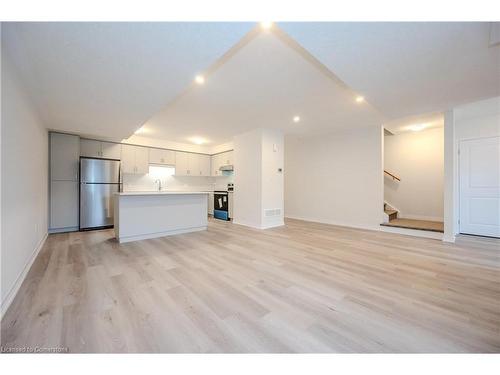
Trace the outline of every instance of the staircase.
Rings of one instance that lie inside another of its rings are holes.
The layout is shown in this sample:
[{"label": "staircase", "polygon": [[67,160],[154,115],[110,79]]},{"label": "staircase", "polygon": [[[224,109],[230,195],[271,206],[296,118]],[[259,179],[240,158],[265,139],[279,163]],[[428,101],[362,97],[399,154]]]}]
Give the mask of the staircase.
[{"label": "staircase", "polygon": [[388,218],[388,222],[393,221],[391,220],[397,219],[398,215],[398,211],[385,202],[384,204],[384,211]]}]

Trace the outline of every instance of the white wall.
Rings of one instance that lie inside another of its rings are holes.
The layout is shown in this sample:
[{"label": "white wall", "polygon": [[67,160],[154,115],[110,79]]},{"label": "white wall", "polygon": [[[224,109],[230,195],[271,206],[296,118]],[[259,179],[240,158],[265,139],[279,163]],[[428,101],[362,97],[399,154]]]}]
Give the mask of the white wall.
[{"label": "white wall", "polygon": [[384,168],[402,179],[398,182],[387,176],[384,179],[384,200],[399,210],[399,217],[404,218],[443,221],[443,213],[444,143],[444,128],[440,127],[416,132],[406,132],[385,136],[384,143]]},{"label": "white wall", "polygon": [[262,135],[261,128],[253,131],[234,137],[234,161],[235,169],[234,182],[235,186],[234,197],[234,206],[233,219],[234,223],[260,228],[261,224],[262,190]]},{"label": "white wall", "polygon": [[285,144],[285,216],[307,220],[363,228],[378,229],[383,220],[383,192],[382,153],[383,133],[381,127],[366,127],[357,129],[324,135],[305,138],[287,137]]},{"label": "white wall", "polygon": [[2,177],[1,184],[1,289],[2,313],[4,313],[14,296],[33,260],[47,235],[48,207],[48,132],[40,122],[37,112],[28,98],[16,76],[12,64],[8,61],[5,51],[2,49],[1,105],[2,109],[1,118],[1,173]]},{"label": "white wall", "polygon": [[[261,228],[267,228],[284,225],[284,175],[283,171],[284,167],[284,136],[282,130],[263,129],[262,134],[262,165],[261,169],[262,177],[261,184],[262,193],[261,197],[262,211]],[[271,216],[266,215],[266,210],[279,210],[279,214]]]},{"label": "white wall", "polygon": [[459,197],[458,152],[460,141],[470,139],[500,136],[500,96],[480,101],[471,103],[454,108],[445,113],[445,217],[444,240],[452,242],[459,231]]}]

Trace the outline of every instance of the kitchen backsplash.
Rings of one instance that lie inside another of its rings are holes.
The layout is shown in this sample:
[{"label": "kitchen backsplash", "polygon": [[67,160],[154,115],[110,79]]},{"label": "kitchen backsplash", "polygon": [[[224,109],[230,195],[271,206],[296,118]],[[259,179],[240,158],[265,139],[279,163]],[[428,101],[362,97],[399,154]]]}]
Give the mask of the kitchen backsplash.
[{"label": "kitchen backsplash", "polygon": [[150,169],[150,173],[145,175],[123,174],[123,191],[154,191],[158,190],[158,184],[154,181],[160,178],[162,186],[162,190],[179,191],[202,191],[227,190],[227,184],[233,182],[233,176],[208,177],[188,176],[174,176],[169,174],[174,171],[167,168],[159,167],[163,169]]}]

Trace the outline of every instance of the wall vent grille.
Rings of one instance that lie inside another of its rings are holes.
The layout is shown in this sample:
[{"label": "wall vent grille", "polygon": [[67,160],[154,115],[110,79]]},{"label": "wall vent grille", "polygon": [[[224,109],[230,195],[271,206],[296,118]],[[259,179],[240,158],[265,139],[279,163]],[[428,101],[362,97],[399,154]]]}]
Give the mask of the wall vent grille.
[{"label": "wall vent grille", "polygon": [[280,208],[276,208],[276,209],[264,209],[265,217],[269,217],[280,216],[281,214],[281,209]]}]

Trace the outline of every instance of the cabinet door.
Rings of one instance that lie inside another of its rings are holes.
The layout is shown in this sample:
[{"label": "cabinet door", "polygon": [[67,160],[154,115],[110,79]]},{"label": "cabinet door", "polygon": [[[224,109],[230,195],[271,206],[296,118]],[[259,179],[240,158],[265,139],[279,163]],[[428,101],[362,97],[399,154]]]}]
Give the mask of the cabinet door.
[{"label": "cabinet door", "polygon": [[200,167],[199,169],[200,161],[200,154],[190,153],[188,155],[188,175],[193,176],[200,176]]},{"label": "cabinet door", "polygon": [[219,174],[219,154],[215,155],[214,154],[211,158],[211,176],[218,176]]},{"label": "cabinet door", "polygon": [[78,227],[78,191],[79,183],[72,181],[51,181],[50,200],[50,229],[74,228]]},{"label": "cabinet door", "polygon": [[183,152],[176,152],[175,159],[176,157],[176,170],[175,174],[178,176],[184,176],[189,175],[189,153]]},{"label": "cabinet door", "polygon": [[175,165],[175,152],[170,150],[167,150],[152,148],[150,149],[149,150],[149,162],[153,164]]},{"label": "cabinet door", "polygon": [[176,153],[175,151],[167,150],[163,150],[164,156],[165,164],[171,165],[175,165],[176,161]]},{"label": "cabinet door", "polygon": [[108,142],[101,142],[101,156],[104,158],[120,160],[121,158],[121,144]]},{"label": "cabinet door", "polygon": [[229,152],[225,153],[225,161],[228,163],[225,165],[233,165],[234,163],[234,151],[227,151]]},{"label": "cabinet door", "polygon": [[121,167],[122,173],[134,174],[136,173],[135,156],[135,146],[126,145],[122,145]]},{"label": "cabinet door", "polygon": [[221,154],[220,155],[222,160],[221,161],[221,165],[225,166],[227,165],[231,165],[233,164],[232,159],[232,151],[227,151],[229,152],[225,152]]},{"label": "cabinet door", "polygon": [[148,148],[144,147],[136,147],[135,150],[135,158],[136,174],[145,174],[149,173],[149,152]]},{"label": "cabinet door", "polygon": [[199,164],[199,171],[201,176],[210,176],[210,171],[211,173],[210,166],[211,166],[210,161],[210,156],[208,155],[199,155],[199,160],[198,158]]},{"label": "cabinet door", "polygon": [[214,207],[214,193],[209,193],[208,196],[208,214],[213,215]]},{"label": "cabinet door", "polygon": [[98,158],[102,157],[101,141],[98,141],[85,139],[81,139],[80,146],[80,154],[81,156]]},{"label": "cabinet door", "polygon": [[50,133],[50,176],[51,180],[55,180],[78,181],[79,163],[79,153],[80,141],[78,136],[55,133]]},{"label": "cabinet door", "polygon": [[165,163],[164,159],[163,150],[155,148],[150,148],[149,151],[149,162],[153,164],[163,164]]}]

